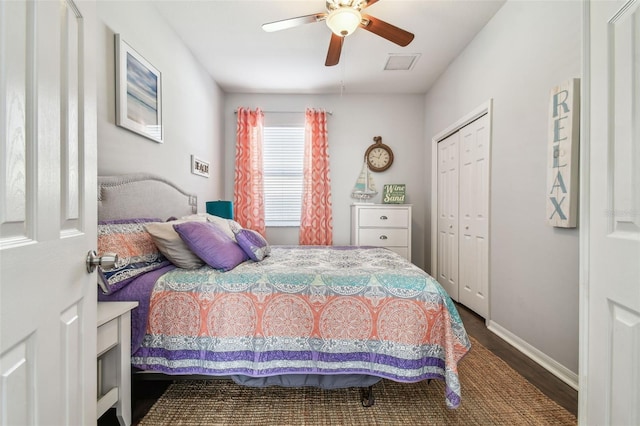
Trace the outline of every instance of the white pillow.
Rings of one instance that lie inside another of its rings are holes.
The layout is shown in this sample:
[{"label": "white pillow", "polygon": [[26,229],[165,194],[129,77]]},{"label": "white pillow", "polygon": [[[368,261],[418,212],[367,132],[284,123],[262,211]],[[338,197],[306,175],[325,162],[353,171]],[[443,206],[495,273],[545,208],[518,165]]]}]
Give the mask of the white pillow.
[{"label": "white pillow", "polygon": [[191,221],[206,222],[207,220],[206,213],[201,213],[203,214],[194,214],[186,216],[182,216],[179,220],[186,221]]},{"label": "white pillow", "polygon": [[207,220],[191,220],[184,219],[167,222],[156,222],[143,224],[146,230],[151,236],[159,251],[177,267],[185,269],[195,269],[204,265],[203,261],[191,251],[173,227],[176,224],[193,221],[204,222]]},{"label": "white pillow", "polygon": [[236,241],[235,234],[242,229],[242,226],[237,222],[233,220],[224,218],[206,213],[198,213],[200,214],[195,214],[181,217],[180,220],[189,221],[208,222],[213,223],[228,236],[234,241]]}]

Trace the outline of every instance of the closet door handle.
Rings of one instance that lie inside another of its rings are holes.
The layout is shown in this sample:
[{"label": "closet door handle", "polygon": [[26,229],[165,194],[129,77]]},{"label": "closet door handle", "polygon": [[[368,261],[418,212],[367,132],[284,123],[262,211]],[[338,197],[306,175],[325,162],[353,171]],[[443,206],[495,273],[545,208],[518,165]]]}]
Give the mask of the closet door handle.
[{"label": "closet door handle", "polygon": [[378,238],[382,240],[386,240],[389,238],[385,235],[382,235]]},{"label": "closet door handle", "polygon": [[380,215],[380,220],[387,220],[388,218],[387,216],[383,215],[381,217]]}]

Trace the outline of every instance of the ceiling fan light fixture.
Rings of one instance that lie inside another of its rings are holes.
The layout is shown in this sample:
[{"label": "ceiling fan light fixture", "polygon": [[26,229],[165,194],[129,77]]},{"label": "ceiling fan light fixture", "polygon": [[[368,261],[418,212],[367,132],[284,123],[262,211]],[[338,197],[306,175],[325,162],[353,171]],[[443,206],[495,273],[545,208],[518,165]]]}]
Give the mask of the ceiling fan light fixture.
[{"label": "ceiling fan light fixture", "polygon": [[331,11],[327,17],[326,20],[327,25],[333,33],[339,36],[344,37],[353,33],[360,24],[362,20],[360,12],[350,7],[341,7]]}]

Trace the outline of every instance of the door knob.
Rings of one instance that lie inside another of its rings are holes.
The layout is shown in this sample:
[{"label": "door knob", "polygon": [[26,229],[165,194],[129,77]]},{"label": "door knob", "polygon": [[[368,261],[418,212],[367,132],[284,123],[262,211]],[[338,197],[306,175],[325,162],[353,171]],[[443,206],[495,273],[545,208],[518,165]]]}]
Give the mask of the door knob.
[{"label": "door knob", "polygon": [[97,256],[96,250],[92,250],[87,253],[86,262],[87,272],[91,273],[95,270],[96,266],[100,266],[104,270],[108,270],[113,268],[116,264],[118,260],[118,255],[114,253],[105,253],[101,256]]}]

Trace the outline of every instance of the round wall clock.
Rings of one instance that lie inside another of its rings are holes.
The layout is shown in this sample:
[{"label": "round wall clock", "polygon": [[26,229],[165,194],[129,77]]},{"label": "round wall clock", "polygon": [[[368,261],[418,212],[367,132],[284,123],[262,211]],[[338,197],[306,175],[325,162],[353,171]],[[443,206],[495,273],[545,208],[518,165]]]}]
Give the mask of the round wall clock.
[{"label": "round wall clock", "polygon": [[382,143],[382,139],[379,135],[373,138],[375,143],[369,146],[365,153],[365,159],[369,168],[375,172],[381,172],[387,170],[392,164],[394,159],[393,152],[390,147]]}]

